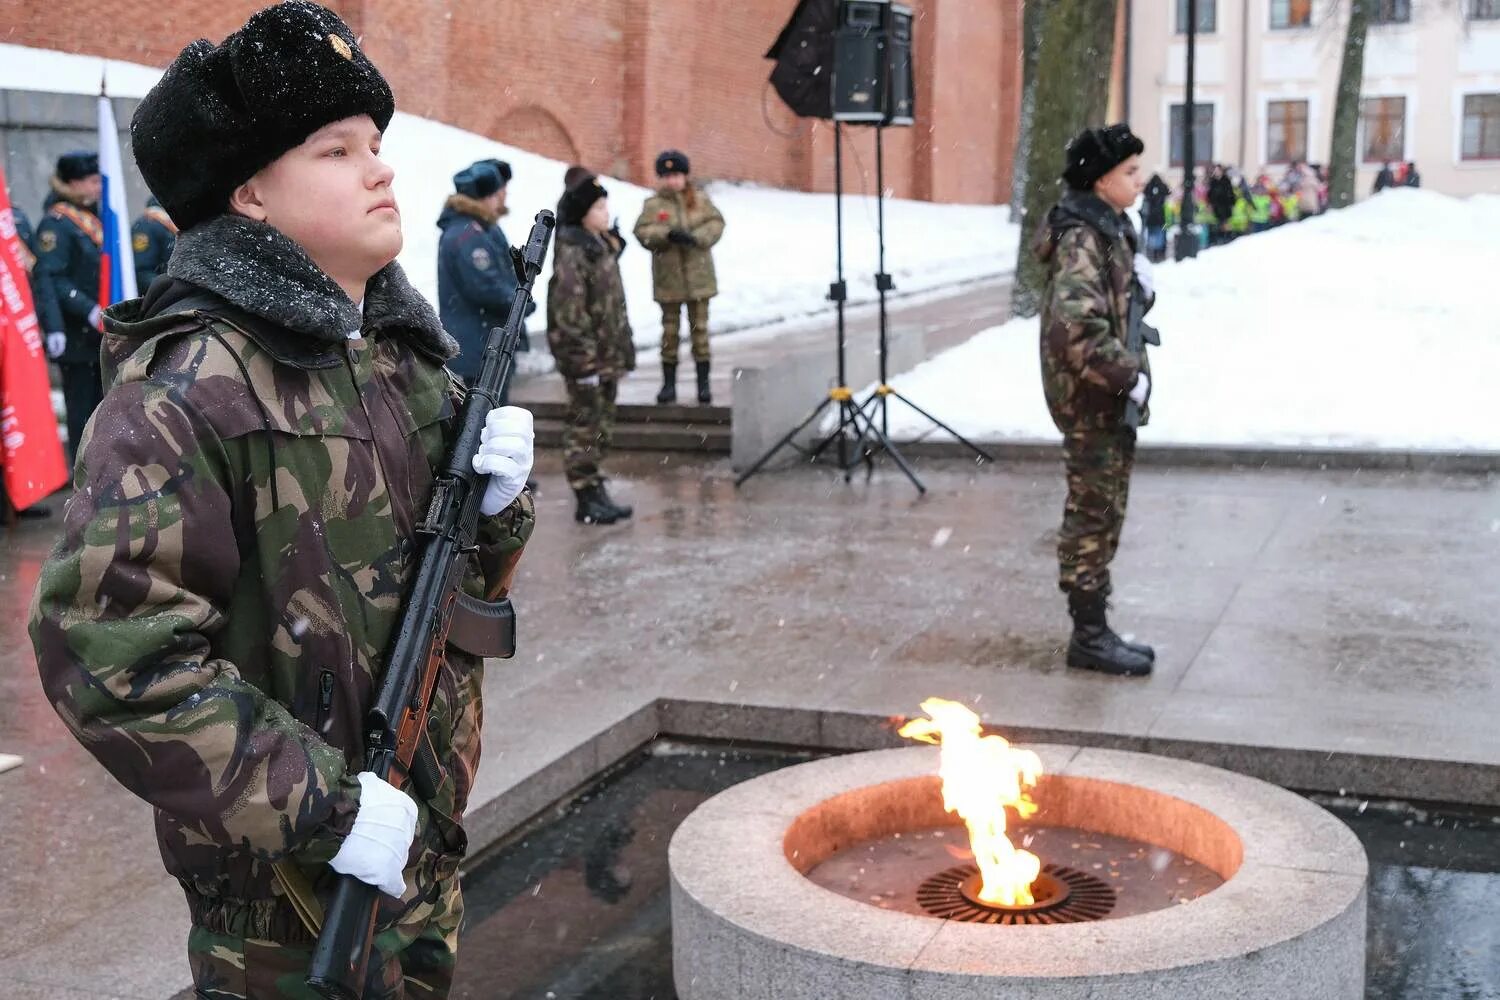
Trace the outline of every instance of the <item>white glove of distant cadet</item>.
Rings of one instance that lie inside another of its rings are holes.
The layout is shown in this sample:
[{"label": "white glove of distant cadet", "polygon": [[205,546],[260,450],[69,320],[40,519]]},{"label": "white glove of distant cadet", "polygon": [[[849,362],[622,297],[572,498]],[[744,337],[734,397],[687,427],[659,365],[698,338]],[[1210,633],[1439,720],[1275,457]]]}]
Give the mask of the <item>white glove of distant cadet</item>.
[{"label": "white glove of distant cadet", "polygon": [[48,358],[55,360],[61,357],[65,350],[67,343],[65,334],[61,332],[50,332],[45,335],[45,347]]},{"label": "white glove of distant cadet", "polygon": [[103,331],[103,320],[101,308],[97,305],[91,308],[88,318],[89,324],[97,330]]},{"label": "white glove of distant cadet", "polygon": [[1150,392],[1150,383],[1149,376],[1144,372],[1140,372],[1136,381],[1129,391],[1129,398],[1142,408],[1146,402]]},{"label": "white glove of distant cadet", "polygon": [[354,877],[395,898],[400,898],[405,890],[403,871],[414,837],[418,811],[416,804],[410,796],[367,770],[356,775],[362,788],[360,802],[351,831],[329,864],[336,872]]},{"label": "white glove of distant cadet", "polygon": [[528,410],[513,405],[492,410],[488,413],[479,448],[472,462],[475,473],[488,474],[489,479],[480,507],[481,515],[492,516],[508,507],[522,492],[532,469],[534,440],[533,417]]},{"label": "white glove of distant cadet", "polygon": [[1134,268],[1137,279],[1148,296],[1154,298],[1155,294],[1153,263],[1142,253],[1136,253],[1134,260]]}]

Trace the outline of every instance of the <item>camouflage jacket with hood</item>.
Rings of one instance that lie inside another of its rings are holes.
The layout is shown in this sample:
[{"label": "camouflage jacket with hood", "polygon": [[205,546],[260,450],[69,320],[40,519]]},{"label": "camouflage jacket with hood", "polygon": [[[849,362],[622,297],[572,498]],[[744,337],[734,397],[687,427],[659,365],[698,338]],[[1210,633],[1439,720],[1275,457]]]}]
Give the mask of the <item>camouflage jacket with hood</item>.
[{"label": "camouflage jacket with hood", "polygon": [[[267,225],[224,215],[183,233],[167,272],[146,297],[110,309],[103,349],[107,393],[83,438],[61,538],[42,571],[31,614],[31,633],[47,698],[73,733],[123,785],[154,806],[162,859],[186,890],[194,923],[224,933],[287,941],[300,931],[273,881],[272,861],[297,863],[321,894],[334,880],[327,866],[358,809],[362,727],[417,556],[415,536],[456,410],[458,385],[442,364],[456,347],[394,262],[370,280],[362,313],[297,245]],[[482,663],[450,647],[428,730],[443,776],[433,800],[422,803],[402,901],[381,895],[381,924],[388,927],[435,898],[465,850],[462,817],[479,758]],[[507,585],[534,518],[525,495],[508,509],[481,522],[479,544],[465,587],[475,594],[498,595]]]},{"label": "camouflage jacket with hood", "polygon": [[[1040,344],[1044,392],[1055,425],[1065,434],[1120,427],[1129,393],[1139,373],[1150,370],[1144,347],[1138,357],[1125,348],[1131,294],[1144,294],[1135,279],[1134,258],[1139,240],[1131,222],[1091,192],[1068,191],[1037,230],[1033,250],[1048,270],[1041,307]],[[1141,425],[1149,415],[1142,410]]]},{"label": "camouflage jacket with hood", "polygon": [[547,301],[549,346],[560,374],[571,380],[596,376],[615,381],[636,368],[636,355],[614,239],[611,235],[598,236],[577,225],[564,225],[556,231],[553,272],[549,282]]}]

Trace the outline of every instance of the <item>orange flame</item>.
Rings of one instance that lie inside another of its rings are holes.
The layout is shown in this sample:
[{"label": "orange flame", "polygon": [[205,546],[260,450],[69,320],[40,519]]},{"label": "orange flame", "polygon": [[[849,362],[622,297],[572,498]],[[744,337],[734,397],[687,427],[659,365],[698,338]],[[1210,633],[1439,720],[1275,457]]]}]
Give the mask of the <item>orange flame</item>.
[{"label": "orange flame", "polygon": [[939,771],[945,809],[962,817],[969,833],[970,845],[982,877],[981,901],[994,905],[1021,906],[1035,902],[1029,887],[1040,873],[1041,863],[1035,854],[1015,848],[1007,836],[1007,807],[1014,809],[1019,819],[1030,818],[1038,809],[1028,794],[1042,772],[1041,761],[1034,752],[1014,748],[999,735],[983,736],[979,716],[960,703],[930,697],[920,705],[930,718],[913,719],[898,730],[900,736],[942,746]]}]

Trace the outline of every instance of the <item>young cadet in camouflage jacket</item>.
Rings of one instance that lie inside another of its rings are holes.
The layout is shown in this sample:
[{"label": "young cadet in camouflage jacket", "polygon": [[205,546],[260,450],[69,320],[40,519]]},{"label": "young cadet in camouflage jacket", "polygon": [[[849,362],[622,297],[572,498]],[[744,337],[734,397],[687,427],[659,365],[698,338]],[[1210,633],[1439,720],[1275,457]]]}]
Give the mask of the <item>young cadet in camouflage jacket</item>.
[{"label": "young cadet in camouflage jacket", "polygon": [[[363,724],[418,556],[417,530],[462,397],[444,363],[457,347],[393,260],[402,242],[388,168],[377,157],[381,133],[394,111],[389,89],[339,17],[318,5],[295,0],[261,12],[218,47],[202,40],[187,47],[141,104],[132,126],[136,158],[148,183],[183,229],[165,279],[105,316],[109,392],[85,433],[62,537],[41,574],[30,623],[44,689],[64,722],[121,784],[153,805],[163,862],[185,891],[192,921],[188,951],[198,997],[302,998],[313,938],[282,891],[286,871],[298,876],[326,903],[338,871],[381,888],[366,998],[447,996],[463,905],[455,875],[466,844],[462,819],[479,760],[483,663],[449,647],[426,733],[442,774],[433,797],[422,802],[363,771]],[[491,412],[475,469],[488,475],[477,549],[464,586],[478,597],[505,592],[534,519],[523,485],[531,454],[529,414],[509,408]],[[212,150],[202,164],[180,151]]]},{"label": "young cadet in camouflage jacket", "polygon": [[1127,675],[1150,674],[1155,652],[1148,646],[1125,642],[1109,628],[1105,615],[1111,588],[1109,570],[1123,525],[1134,458],[1136,431],[1124,421],[1127,398],[1140,405],[1143,425],[1150,380],[1146,354],[1135,355],[1125,347],[1131,296],[1150,296],[1150,265],[1139,251],[1136,231],[1124,211],[1139,197],[1144,181],[1138,161],[1143,145],[1124,124],[1085,130],[1069,144],[1063,177],[1069,189],[1037,231],[1035,251],[1048,268],[1040,321],[1043,384],[1049,410],[1063,437],[1068,493],[1058,545],[1061,589],[1067,594],[1074,627],[1067,655],[1068,665]]},{"label": "young cadet in camouflage jacket", "polygon": [[607,524],[632,516],[633,508],[616,503],[609,495],[602,466],[612,441],[618,381],[636,366],[635,350],[618,263],[618,249],[610,232],[609,206],[605,189],[592,176],[568,189],[560,201],[552,275],[548,292],[548,342],[558,369],[565,381],[568,398],[567,425],[564,432],[564,462],[566,477],[577,498],[577,522]]},{"label": "young cadet in camouflage jacket", "polygon": [[725,221],[708,196],[689,180],[690,162],[683,153],[670,149],[657,156],[656,171],[661,183],[656,194],[646,201],[633,231],[637,239],[652,253],[654,296],[662,311],[661,358],[664,382],[656,400],[663,405],[675,402],[681,316],[685,304],[688,312],[692,351],[696,366],[698,402],[705,405],[712,403],[710,384],[709,300],[718,294],[712,247],[722,238]]}]

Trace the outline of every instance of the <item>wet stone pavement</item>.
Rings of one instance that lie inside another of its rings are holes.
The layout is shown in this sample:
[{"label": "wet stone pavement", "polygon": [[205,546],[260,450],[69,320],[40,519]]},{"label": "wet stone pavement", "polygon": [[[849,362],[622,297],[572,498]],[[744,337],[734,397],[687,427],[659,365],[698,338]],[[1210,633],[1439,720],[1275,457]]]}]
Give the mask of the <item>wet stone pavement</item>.
[{"label": "wet stone pavement", "polygon": [[[554,455],[541,460],[540,525],[517,584],[522,653],[486,670],[485,753],[468,822],[475,841],[488,844],[662,733],[675,736],[844,749],[893,744],[889,716],[914,712],[925,695],[967,701],[1000,729],[1023,740],[1061,740],[1190,756],[1308,791],[1500,806],[1500,671],[1495,596],[1500,590],[1500,486],[1494,478],[1386,473],[1140,469],[1118,564],[1115,623],[1158,647],[1158,671],[1148,680],[1122,681],[1069,670],[1061,661],[1068,624],[1054,578],[1053,535],[1063,502],[1060,470],[1045,462],[979,468],[960,462],[919,464],[931,493],[921,499],[889,464],[850,485],[823,469],[763,475],[736,492],[728,464],[643,454],[614,460],[615,493],[638,509],[634,522],[605,528],[578,527]],[[0,623],[0,753],[22,753],[25,764],[0,776],[0,990],[5,998],[170,997],[187,985],[182,896],[161,872],[147,808],[124,793],[65,731],[41,695],[24,626],[25,608],[57,524],[27,521],[0,542],[0,592],[11,611]],[[556,928],[526,926],[525,948],[537,948]],[[1465,870],[1432,878],[1462,885]],[[660,825],[630,843],[667,835]]]}]

